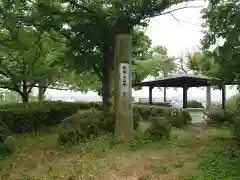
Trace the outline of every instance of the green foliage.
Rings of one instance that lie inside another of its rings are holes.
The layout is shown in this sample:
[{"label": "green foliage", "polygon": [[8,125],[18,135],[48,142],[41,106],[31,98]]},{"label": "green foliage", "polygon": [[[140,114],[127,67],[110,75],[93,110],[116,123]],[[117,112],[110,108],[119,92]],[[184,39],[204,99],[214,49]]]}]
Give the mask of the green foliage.
[{"label": "green foliage", "polygon": [[94,109],[89,109],[91,110],[84,111],[80,111],[76,114],[65,119],[61,125],[59,127],[59,142],[63,144],[69,143],[71,144],[75,144],[78,142],[84,141],[90,138],[90,137],[94,137],[98,136],[103,133],[114,133],[114,128],[115,124],[114,117],[113,115],[103,116],[103,114],[101,111]]},{"label": "green foliage", "polygon": [[[214,58],[215,73],[215,77],[218,77],[225,81],[232,83],[233,82],[239,84],[240,77],[239,70],[240,65],[239,61],[240,53],[239,49],[240,43],[239,38],[240,19],[240,15],[239,8],[240,10],[240,5],[238,0],[230,0],[226,1],[222,0],[214,1],[209,2],[207,7],[202,11],[203,16],[202,17],[205,21],[204,28],[205,26],[204,37],[202,43],[204,51],[210,51],[210,53]],[[219,43],[222,41],[224,43]]]},{"label": "green foliage", "polygon": [[240,117],[235,117],[237,118],[234,118],[232,127],[231,128],[233,136],[239,143],[240,141]]},{"label": "green foliage", "polygon": [[10,131],[7,125],[4,121],[0,120],[0,135],[6,136],[6,135],[10,134]]},{"label": "green foliage", "polygon": [[135,138],[128,143],[128,148],[133,151],[136,151],[147,146],[147,145],[151,144],[153,140],[150,135],[151,134],[145,133],[141,133],[137,132],[134,137]]},{"label": "green foliage", "polygon": [[198,51],[192,53],[188,53],[187,58],[188,67],[189,66],[191,70],[193,70],[195,74],[200,74],[209,76],[214,75],[210,73],[213,73],[214,67],[214,60],[211,56],[204,52]]},{"label": "green foliage", "polygon": [[196,100],[189,100],[187,103],[187,107],[190,108],[204,108],[203,104],[200,102]]},{"label": "green foliage", "polygon": [[171,124],[169,120],[165,119],[165,117],[154,117],[150,118],[152,119],[152,125],[150,127],[146,132],[150,135],[153,140],[159,140],[163,138],[163,137],[167,139],[168,141],[170,138],[171,128]]},{"label": "green foliage", "polygon": [[[56,31],[67,39],[67,46],[68,50],[66,54],[66,59],[73,62],[75,68],[81,71],[92,71],[99,76],[102,84],[103,101],[105,106],[108,107],[110,97],[112,89],[111,90],[112,81],[110,77],[112,77],[112,66],[114,63],[114,47],[116,35],[123,34],[132,34],[133,38],[143,37],[143,33],[136,33],[134,27],[140,27],[147,26],[149,18],[157,16],[172,6],[184,2],[179,0],[169,1],[162,1],[158,0],[150,1],[104,1],[84,1],[80,2],[76,1],[60,1],[52,3],[48,2],[42,2],[37,4],[38,15],[35,16],[36,21],[40,23],[43,27]],[[145,37],[140,40],[133,40],[133,47],[135,59],[146,59],[146,53],[148,56],[148,49],[149,43],[148,38]],[[133,75],[136,79],[141,80],[143,76],[142,75],[138,76]],[[64,28],[67,24],[70,28]],[[138,47],[143,47],[140,51]],[[104,111],[111,108],[105,108]]]},{"label": "green foliage", "polygon": [[3,144],[0,144],[0,156],[4,158],[5,157],[10,155],[14,153],[16,149],[16,139],[14,137],[8,136],[5,140]]},{"label": "green foliage", "polygon": [[240,101],[240,94],[238,93],[234,95],[227,99],[226,104],[226,108],[229,109],[236,110],[238,108]]},{"label": "green foliage", "polygon": [[135,105],[133,110],[135,114],[139,114],[142,120],[147,121],[152,121],[152,117],[157,117],[159,118],[164,117],[171,122],[171,124],[173,127],[182,128],[187,125],[191,123],[191,116],[187,110],[178,108],[173,108],[156,106],[146,105]]},{"label": "green foliage", "polygon": [[75,144],[80,141],[84,141],[92,136],[97,135],[99,131],[98,126],[99,120],[99,116],[100,114],[94,111],[90,110],[88,111],[80,112],[68,118],[66,118],[60,126],[59,138],[59,142],[62,144],[67,144],[65,143],[71,144]]},{"label": "green foliage", "polygon": [[1,98],[0,105],[12,103],[20,103],[22,101],[21,98],[18,93],[14,92],[15,91],[11,91],[4,89],[3,88],[0,92],[1,95],[0,96]]},{"label": "green foliage", "polygon": [[170,108],[168,112],[167,118],[170,122],[172,126],[178,128],[182,128],[187,125],[190,124],[192,119],[191,116],[187,110],[178,108]]},{"label": "green foliage", "polygon": [[160,117],[166,115],[168,111],[168,108],[166,107],[153,106],[147,105],[135,105],[133,109],[134,113],[135,114],[139,114],[142,119],[146,121],[150,120],[151,117],[155,117],[160,116]]},{"label": "green foliage", "polygon": [[233,112],[227,110],[223,110],[220,108],[217,108],[213,109],[209,110],[211,111],[205,112],[205,114],[207,118],[205,120],[207,124],[215,126],[222,126],[227,124],[228,123],[232,123],[233,121],[233,117],[234,119],[233,114],[234,116]]},{"label": "green foliage", "polygon": [[11,104],[3,106],[0,106],[0,114],[3,121],[7,124],[10,130],[15,133],[19,133],[39,130],[40,128],[57,125],[65,118],[75,113],[80,109],[88,109],[95,105],[98,103],[85,103],[81,102],[77,103],[65,102],[57,101],[55,102],[47,101],[41,103],[35,102],[24,104]]},{"label": "green foliage", "polygon": [[134,62],[133,71],[133,79],[134,83],[140,82],[141,81],[145,79],[146,77],[151,76],[157,78],[164,76],[165,73],[167,73],[171,72],[176,69],[176,65],[174,59],[174,58],[168,56],[166,47],[162,46],[155,46],[157,47],[153,47],[152,51],[151,56],[147,57],[149,58],[145,60],[140,60],[136,59]]},{"label": "green foliage", "polygon": [[200,159],[200,161],[199,166],[203,172],[202,174],[202,178],[200,179],[209,180],[236,180],[240,179],[239,169],[240,165],[240,153],[239,149],[229,147],[230,144],[226,143],[229,139],[224,138],[225,141],[223,142],[222,138],[214,138],[216,139],[210,141],[207,145],[203,147],[198,155]]}]

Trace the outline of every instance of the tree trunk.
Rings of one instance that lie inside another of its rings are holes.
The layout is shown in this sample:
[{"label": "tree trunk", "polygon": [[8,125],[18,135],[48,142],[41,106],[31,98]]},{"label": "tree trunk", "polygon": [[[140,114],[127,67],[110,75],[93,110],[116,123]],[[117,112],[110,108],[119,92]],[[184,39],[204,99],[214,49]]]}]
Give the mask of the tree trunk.
[{"label": "tree trunk", "polygon": [[39,87],[38,90],[38,102],[42,102],[44,100],[43,97],[44,99],[44,95],[45,93],[47,88],[43,87]]},{"label": "tree trunk", "polygon": [[112,70],[112,61],[110,60],[105,59],[104,62],[104,66],[102,76],[102,98],[103,112],[105,113],[109,113],[112,109],[111,96],[112,98],[112,80],[111,76]]},{"label": "tree trunk", "polygon": [[25,92],[21,93],[21,95],[23,104],[24,103],[28,103],[29,101],[29,94]]},{"label": "tree trunk", "polygon": [[30,88],[29,90],[27,84],[24,80],[23,82],[22,91],[21,95],[23,103],[25,103],[29,102],[29,95],[31,91]]}]

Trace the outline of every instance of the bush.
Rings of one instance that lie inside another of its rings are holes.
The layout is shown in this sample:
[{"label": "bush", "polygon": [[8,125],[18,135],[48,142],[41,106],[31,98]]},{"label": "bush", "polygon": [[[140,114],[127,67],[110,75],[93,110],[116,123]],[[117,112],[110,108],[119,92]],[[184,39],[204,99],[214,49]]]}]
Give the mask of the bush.
[{"label": "bush", "polygon": [[164,137],[169,140],[170,139],[171,125],[169,121],[162,117],[152,117],[152,123],[150,127],[146,132],[148,134],[152,137],[153,140],[159,140],[163,138]]},{"label": "bush", "polygon": [[179,108],[170,108],[168,113],[167,118],[170,122],[172,126],[178,128],[182,128],[187,125],[190,124],[192,119],[190,114],[187,110]]},{"label": "bush", "polygon": [[6,123],[0,120],[0,134],[1,134],[5,136],[10,134],[10,131]]},{"label": "bush", "polygon": [[43,127],[53,126],[59,124],[65,118],[75,113],[79,110],[85,110],[91,108],[91,107],[100,108],[99,103],[93,103],[77,102],[71,103],[73,102],[50,101],[46,101],[41,103],[34,102],[23,104],[9,104],[5,106],[0,106],[0,116],[2,117],[2,121],[4,121],[12,132],[17,133],[36,131]]},{"label": "bush", "polygon": [[187,107],[190,108],[204,108],[203,104],[200,102],[196,100],[191,100],[187,102]]},{"label": "bush", "polygon": [[233,136],[236,140],[240,142],[240,117],[235,117],[237,118],[234,118],[232,126],[232,132]]},{"label": "bush", "polygon": [[76,114],[65,119],[61,125],[59,127],[59,142],[63,144],[68,143],[73,144],[77,142],[86,140],[86,139],[90,138],[91,135],[97,135],[99,132],[98,126],[100,121],[100,117],[99,119],[100,114],[98,111],[94,110],[89,110],[87,111],[79,112]]},{"label": "bush", "polygon": [[[191,123],[191,116],[189,112],[187,110],[178,108],[159,107],[157,106],[139,105],[135,105],[134,108],[134,114],[136,114],[140,117],[141,120],[146,121],[152,121],[154,118],[151,117],[156,117],[160,118],[163,117],[170,121],[170,122],[174,127],[181,128]],[[135,115],[136,117],[137,115]]]},{"label": "bush", "polygon": [[133,109],[134,113],[134,114],[138,114],[144,121],[151,120],[151,117],[158,117],[156,116],[162,117],[166,115],[168,111],[168,108],[166,107],[151,106],[147,105],[135,105]]},{"label": "bush", "polygon": [[[114,134],[115,128],[115,116],[114,112],[111,113],[107,115],[104,115],[101,111],[94,109],[90,109],[85,111],[80,111],[77,113],[69,117],[62,121],[62,124],[59,125],[59,140],[61,144],[65,144],[68,143],[72,144],[80,141],[84,141],[92,136],[93,137],[95,137],[104,134]],[[133,121],[134,123],[134,129],[137,129],[141,118],[138,113],[134,113]],[[69,136],[69,143],[67,140]]]},{"label": "bush", "polygon": [[231,109],[236,110],[238,108],[240,101],[240,94],[238,93],[234,95],[227,99],[226,104],[226,109]]},{"label": "bush", "polygon": [[5,157],[10,155],[14,153],[16,149],[16,139],[10,136],[8,137],[7,137],[3,144],[0,145],[0,155],[1,157]]},{"label": "bush", "polygon": [[205,114],[207,118],[205,120],[207,124],[215,126],[222,126],[227,123],[233,123],[233,114],[234,116],[233,112],[232,112],[228,110],[223,110],[220,108],[216,108],[214,109],[213,109],[207,112],[205,112]]}]

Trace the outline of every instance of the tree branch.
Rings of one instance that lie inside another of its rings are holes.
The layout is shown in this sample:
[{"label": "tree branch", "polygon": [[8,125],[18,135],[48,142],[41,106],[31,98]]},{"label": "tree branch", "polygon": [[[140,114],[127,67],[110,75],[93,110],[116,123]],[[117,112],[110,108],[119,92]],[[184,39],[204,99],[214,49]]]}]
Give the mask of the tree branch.
[{"label": "tree branch", "polygon": [[191,8],[201,8],[205,6],[185,6],[183,7],[178,8],[171,10],[170,10],[166,12],[161,13],[159,16],[162,15],[170,14],[171,13],[179,10]]}]

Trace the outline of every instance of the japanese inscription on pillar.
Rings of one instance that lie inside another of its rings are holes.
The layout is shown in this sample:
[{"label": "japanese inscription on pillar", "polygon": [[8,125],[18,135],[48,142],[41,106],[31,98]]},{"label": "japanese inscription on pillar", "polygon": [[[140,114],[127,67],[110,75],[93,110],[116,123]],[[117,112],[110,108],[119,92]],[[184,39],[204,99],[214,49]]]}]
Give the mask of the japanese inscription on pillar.
[{"label": "japanese inscription on pillar", "polygon": [[120,63],[120,93],[121,97],[125,102],[129,97],[129,87],[130,83],[129,82],[130,76],[129,72],[130,74],[130,68],[128,63]]}]

